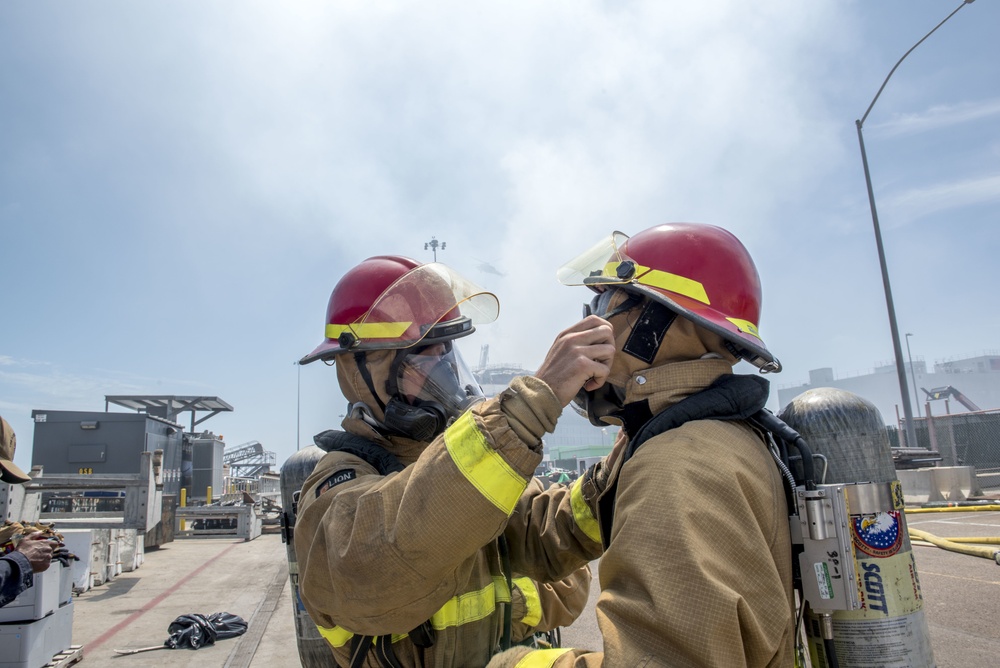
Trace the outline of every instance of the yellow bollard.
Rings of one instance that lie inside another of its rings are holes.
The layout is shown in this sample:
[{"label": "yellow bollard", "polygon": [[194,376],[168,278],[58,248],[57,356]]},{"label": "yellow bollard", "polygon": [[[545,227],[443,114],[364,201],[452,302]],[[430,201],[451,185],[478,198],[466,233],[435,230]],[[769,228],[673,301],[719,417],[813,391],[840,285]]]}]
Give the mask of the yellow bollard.
[{"label": "yellow bollard", "polygon": [[[180,507],[182,508],[186,507],[186,488],[181,488],[180,493]],[[180,531],[186,531],[186,521],[182,518],[180,521]]]},{"label": "yellow bollard", "polygon": [[206,500],[206,505],[211,505],[212,503],[212,487],[208,485],[207,489]]}]

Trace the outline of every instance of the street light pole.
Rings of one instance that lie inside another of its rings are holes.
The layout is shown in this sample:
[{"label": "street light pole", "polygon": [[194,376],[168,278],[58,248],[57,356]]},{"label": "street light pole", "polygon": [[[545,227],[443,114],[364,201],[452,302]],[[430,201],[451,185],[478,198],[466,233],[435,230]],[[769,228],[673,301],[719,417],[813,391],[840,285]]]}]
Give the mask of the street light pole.
[{"label": "street light pole", "polygon": [[918,417],[920,416],[920,404],[919,397],[917,393],[917,388],[911,353],[910,352],[910,347],[909,338],[914,335],[910,332],[905,334],[907,349],[907,354],[909,363],[911,378],[913,381],[913,391],[915,400],[915,404]]},{"label": "street light pole", "polygon": [[862,130],[864,122],[893,74],[906,57],[941,26],[967,4],[971,4],[975,0],[964,0],[957,8],[908,50],[897,62],[886,77],[861,119],[856,120],[857,131],[867,188],[889,319],[895,359],[904,413],[907,447],[916,447],[916,435],[903,361],[899,335],[885,256],[864,142]]},{"label": "street light pole", "polygon": [[297,366],[297,394],[296,417],[296,449],[297,451],[301,448],[300,431],[301,399],[301,363],[297,361],[293,363]]}]

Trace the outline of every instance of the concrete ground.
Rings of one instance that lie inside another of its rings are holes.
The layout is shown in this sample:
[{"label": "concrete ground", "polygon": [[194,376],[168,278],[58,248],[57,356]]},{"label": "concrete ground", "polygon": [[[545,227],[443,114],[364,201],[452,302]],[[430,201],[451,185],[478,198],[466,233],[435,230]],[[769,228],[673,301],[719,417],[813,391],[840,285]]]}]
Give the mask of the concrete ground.
[{"label": "concrete ground", "polygon": [[[284,668],[298,666],[291,598],[285,567],[285,548],[277,535],[265,535],[249,543],[228,539],[179,540],[147,553],[143,566],[74,599],[74,644],[84,644],[84,663],[126,668],[161,666]],[[940,668],[976,668],[996,665],[1000,652],[1000,630],[996,622],[997,603],[1000,599],[1000,566],[989,560],[928,547],[914,546],[934,655]],[[120,656],[113,651],[161,645],[168,635],[167,627],[178,615],[195,612],[206,614],[223,611],[236,614],[251,622],[246,635],[197,650],[163,650]],[[939,536],[1000,536],[1000,512],[908,514],[909,525]],[[577,622],[563,631],[563,645],[600,649],[600,635],[592,609],[600,591],[595,577],[590,606]],[[600,562],[592,563],[596,576]]]},{"label": "concrete ground", "polygon": [[[295,645],[295,634],[284,546],[277,535],[265,535],[251,542],[231,539],[199,539],[177,540],[146,554],[145,563],[135,571],[123,574],[107,584],[75,597],[73,644],[84,645],[84,664],[92,662],[117,668],[142,668],[156,666],[189,666],[203,668],[222,666],[266,666],[270,668],[299,665]],[[184,649],[162,650],[119,656],[114,650],[128,650],[161,645],[168,636],[167,627],[179,615],[191,613],[209,614],[230,611],[251,623],[245,635],[196,650]]]}]

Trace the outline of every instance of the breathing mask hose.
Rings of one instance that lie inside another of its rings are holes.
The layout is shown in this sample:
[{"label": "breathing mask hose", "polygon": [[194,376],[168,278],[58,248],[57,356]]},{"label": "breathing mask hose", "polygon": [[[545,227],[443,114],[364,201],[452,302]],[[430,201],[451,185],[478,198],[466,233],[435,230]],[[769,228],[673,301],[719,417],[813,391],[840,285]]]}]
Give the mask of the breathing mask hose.
[{"label": "breathing mask hose", "polygon": [[762,427],[771,432],[778,438],[796,448],[801,455],[804,481],[807,490],[815,490],[815,479],[812,453],[802,436],[783,421],[766,409],[762,409],[752,417]]}]

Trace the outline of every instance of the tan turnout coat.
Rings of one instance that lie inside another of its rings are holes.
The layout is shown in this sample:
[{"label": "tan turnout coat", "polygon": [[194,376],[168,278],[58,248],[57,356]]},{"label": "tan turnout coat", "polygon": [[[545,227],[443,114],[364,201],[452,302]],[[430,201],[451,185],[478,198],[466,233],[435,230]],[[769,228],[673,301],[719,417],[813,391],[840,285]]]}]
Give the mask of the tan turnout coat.
[{"label": "tan turnout coat", "polygon": [[[533,377],[515,379],[508,390],[468,411],[431,444],[380,437],[361,420],[345,420],[344,429],[382,444],[406,465],[404,471],[383,476],[362,459],[339,451],[326,454],[303,486],[294,538],[300,573],[300,592],[307,611],[330,644],[339,663],[347,666],[352,635],[393,635],[393,651],[403,666],[483,667],[498,646],[502,630],[503,603],[513,598],[514,639],[539,631],[571,623],[586,605],[590,575],[585,564],[600,554],[599,533],[592,508],[582,499],[579,487],[554,487],[545,491],[532,476],[541,459],[541,435],[553,429],[562,408],[547,385]],[[406,635],[428,619],[436,630],[436,643],[422,655]],[[513,594],[508,590],[496,541],[503,532],[507,539],[515,578]],[[366,666],[379,665],[370,653]]]},{"label": "tan turnout coat", "polygon": [[[617,471],[618,487],[611,542],[599,565],[601,592],[596,612],[603,639],[603,651],[561,650],[512,652],[497,658],[489,667],[548,668],[644,667],[755,668],[793,666],[793,613],[791,553],[786,502],[780,475],[759,434],[743,422],[698,420],[651,438]],[[674,363],[632,374],[626,388],[628,403],[648,399],[654,414],[708,386],[722,374],[731,373],[730,363],[716,358]]]}]

